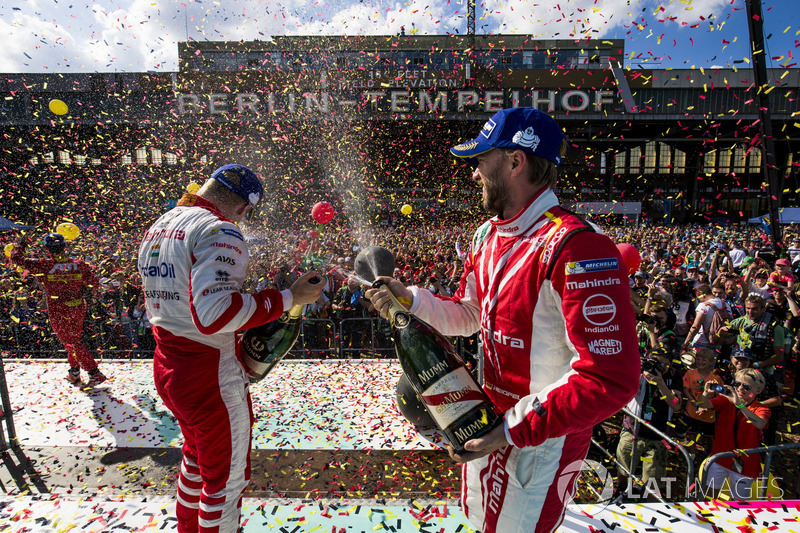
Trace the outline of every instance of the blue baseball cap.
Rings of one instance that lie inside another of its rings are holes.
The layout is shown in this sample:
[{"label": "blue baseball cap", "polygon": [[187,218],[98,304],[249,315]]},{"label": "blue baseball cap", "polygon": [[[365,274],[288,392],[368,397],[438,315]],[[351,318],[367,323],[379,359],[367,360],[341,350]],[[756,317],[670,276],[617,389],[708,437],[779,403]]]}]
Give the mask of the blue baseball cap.
[{"label": "blue baseball cap", "polygon": [[741,357],[750,359],[754,359],[754,355],[753,351],[749,348],[740,346],[735,346],[732,350],[731,355],[735,357]]},{"label": "blue baseball cap", "polygon": [[[264,190],[260,179],[253,171],[243,165],[233,164],[227,164],[215,170],[211,177],[242,198],[246,201],[253,207],[257,205],[264,195]],[[234,173],[238,179],[232,177],[225,171]]]},{"label": "blue baseball cap", "polygon": [[477,138],[471,141],[454,146],[450,150],[454,156],[471,159],[476,156],[487,152],[495,148],[503,148],[519,150],[547,159],[558,165],[563,161],[559,151],[565,135],[553,118],[537,109],[528,107],[518,107],[499,111],[486,122]]}]

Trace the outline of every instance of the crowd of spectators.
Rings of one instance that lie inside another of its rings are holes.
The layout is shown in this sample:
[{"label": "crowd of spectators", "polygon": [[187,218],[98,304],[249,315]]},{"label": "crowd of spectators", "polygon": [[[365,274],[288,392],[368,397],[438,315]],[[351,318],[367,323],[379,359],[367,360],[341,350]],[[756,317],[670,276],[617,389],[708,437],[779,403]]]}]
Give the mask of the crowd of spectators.
[{"label": "crowd of spectators", "polygon": [[[705,384],[742,385],[736,378],[743,369],[754,368],[766,381],[757,401],[772,414],[759,436],[765,444],[777,444],[787,437],[788,404],[794,417],[795,380],[800,336],[800,284],[796,278],[800,270],[800,227],[784,227],[785,250],[776,256],[761,226],[713,225],[607,226],[603,229],[617,244],[628,243],[638,248],[642,261],[630,278],[631,304],[635,307],[644,372],[640,392],[629,406],[655,428],[685,444],[698,463],[720,447],[717,437],[714,393],[707,393]],[[351,277],[355,257],[362,247],[375,244],[391,249],[396,259],[395,277],[410,285],[421,285],[443,295],[454,294],[475,224],[447,224],[443,230],[441,222],[408,219],[401,224],[381,224],[371,229],[322,227],[306,231],[249,229],[252,271],[247,289],[288,288],[300,272],[313,268],[327,273],[327,286],[319,301],[307,309],[303,345],[306,357],[325,355],[338,345],[338,355],[366,357],[391,354],[388,330],[363,296],[365,288]],[[149,357],[154,347],[135,261],[140,235],[127,239],[86,230],[68,247],[68,252],[94,265],[102,286],[86,317],[84,341],[100,357]],[[49,328],[40,287],[32,278],[6,261],[0,267],[0,349],[6,357],[59,357],[60,346]],[[665,477],[671,461],[679,460],[659,434],[643,432],[638,440],[644,482]],[[616,456],[621,463],[630,465],[632,419],[621,421]],[[371,320],[379,334],[368,337],[370,329],[353,323],[340,329],[343,319]]]}]

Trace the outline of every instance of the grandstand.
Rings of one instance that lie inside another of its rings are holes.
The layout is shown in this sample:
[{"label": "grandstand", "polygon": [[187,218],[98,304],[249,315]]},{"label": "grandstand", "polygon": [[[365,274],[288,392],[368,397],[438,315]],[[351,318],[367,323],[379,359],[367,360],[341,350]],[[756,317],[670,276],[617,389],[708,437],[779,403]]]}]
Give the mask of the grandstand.
[{"label": "grandstand", "polygon": [[[376,37],[279,37],[267,42],[180,42],[178,73],[4,75],[2,79],[2,184],[7,198],[1,214],[19,222],[56,218],[74,209],[88,210],[83,219],[103,218],[110,211],[85,208],[100,205],[126,206],[121,219],[133,227],[178,194],[192,180],[202,179],[212,167],[232,159],[255,167],[269,180],[283,218],[324,194],[366,212],[376,221],[395,211],[386,198],[428,209],[473,210],[467,171],[446,157],[445,149],[456,140],[470,137],[497,108],[532,104],[553,114],[572,140],[558,191],[565,201],[639,202],[645,218],[678,222],[716,218],[739,221],[764,213],[768,206],[758,128],[757,88],[752,69],[625,70],[624,41],[541,41],[518,35],[442,36],[396,36]],[[795,205],[799,188],[796,149],[800,69],[769,70],[769,99],[774,136],[781,205]]]}]

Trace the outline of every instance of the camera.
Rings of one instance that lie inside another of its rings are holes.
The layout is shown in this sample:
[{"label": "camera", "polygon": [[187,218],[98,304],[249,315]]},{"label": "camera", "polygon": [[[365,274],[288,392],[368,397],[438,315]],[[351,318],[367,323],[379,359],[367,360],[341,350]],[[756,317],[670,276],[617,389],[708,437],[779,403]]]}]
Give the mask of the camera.
[{"label": "camera", "polygon": [[663,374],[665,365],[661,362],[656,359],[652,358],[642,359],[641,368],[642,372],[655,373]]},{"label": "camera", "polygon": [[645,324],[656,324],[657,322],[657,318],[651,315],[643,314],[639,317],[640,321]]}]

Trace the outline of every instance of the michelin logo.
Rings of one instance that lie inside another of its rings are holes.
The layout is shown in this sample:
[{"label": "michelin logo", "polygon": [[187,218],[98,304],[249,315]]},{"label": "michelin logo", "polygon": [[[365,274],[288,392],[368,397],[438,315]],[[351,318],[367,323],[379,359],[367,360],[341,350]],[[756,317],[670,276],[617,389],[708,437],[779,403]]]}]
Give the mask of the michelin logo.
[{"label": "michelin logo", "polygon": [[608,259],[589,260],[566,263],[565,270],[567,275],[576,274],[580,274],[613,270],[618,270],[619,268],[618,260],[615,258],[606,258]]}]

